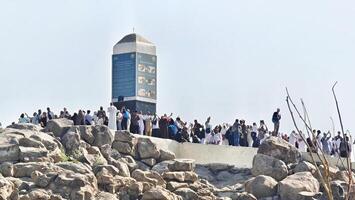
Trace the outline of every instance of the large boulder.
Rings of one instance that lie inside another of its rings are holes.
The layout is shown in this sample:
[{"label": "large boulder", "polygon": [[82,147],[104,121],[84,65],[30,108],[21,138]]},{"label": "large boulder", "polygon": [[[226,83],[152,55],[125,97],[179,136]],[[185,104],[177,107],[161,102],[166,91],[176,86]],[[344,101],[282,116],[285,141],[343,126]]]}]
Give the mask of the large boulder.
[{"label": "large boulder", "polygon": [[140,158],[142,159],[151,158],[158,159],[160,156],[160,152],[156,145],[148,138],[139,138],[138,141],[137,146],[137,150]]},{"label": "large boulder", "polygon": [[126,154],[130,155],[134,151],[133,146],[132,146],[128,143],[123,142],[119,141],[114,141],[112,144],[112,149],[114,149],[118,151],[119,153]]},{"label": "large boulder", "polygon": [[248,180],[245,184],[245,191],[252,194],[257,198],[270,197],[275,196],[277,193],[277,188],[278,182],[273,178],[269,176],[261,175],[260,175]]},{"label": "large boulder", "polygon": [[80,145],[80,134],[76,132],[68,131],[69,132],[65,133],[61,140],[62,143],[65,148],[68,152],[72,152],[78,149]]},{"label": "large boulder", "polygon": [[53,134],[57,137],[62,137],[73,125],[73,121],[65,118],[61,118],[59,119],[55,119],[49,120],[45,129],[45,130],[49,132],[53,132]]},{"label": "large boulder", "polygon": [[299,162],[301,158],[301,154],[296,147],[295,147],[286,141],[281,138],[277,137],[270,137],[267,139],[260,145],[257,153],[271,156],[277,159],[284,161],[286,164],[291,163],[297,163]]},{"label": "large boulder", "polygon": [[258,154],[254,156],[253,162],[253,166],[251,170],[251,171],[254,176],[263,175],[270,176],[278,181],[279,181],[285,178],[288,174],[288,170],[286,164],[282,161],[274,158],[270,156],[261,154]]},{"label": "large boulder", "polygon": [[171,152],[172,151],[160,149],[160,155],[159,162],[160,162],[168,160],[174,160],[176,158],[175,153]]},{"label": "large boulder", "polygon": [[122,142],[129,143],[133,144],[136,139],[136,137],[128,131],[124,130],[119,130],[115,132],[115,136],[114,140],[116,140]]},{"label": "large boulder", "polygon": [[95,139],[94,140],[92,145],[100,147],[106,144],[110,144],[111,145],[114,139],[114,133],[106,126],[101,125],[97,125],[92,128],[92,133]]},{"label": "large boulder", "polygon": [[313,173],[311,174],[315,174],[316,172],[316,167],[312,164],[306,161],[301,161],[303,162],[298,163],[293,170],[294,173],[303,172],[308,172],[306,171]]},{"label": "large boulder", "polygon": [[9,161],[10,162],[15,162],[19,160],[20,152],[18,141],[16,138],[8,137],[6,135],[2,134],[0,136],[0,163],[3,162]]},{"label": "large boulder", "polygon": [[278,187],[278,192],[282,200],[283,199],[303,200],[305,196],[298,193],[302,192],[308,192],[313,193],[315,194],[319,192],[320,183],[314,178],[310,172],[300,172],[289,176],[283,180],[279,182]]}]

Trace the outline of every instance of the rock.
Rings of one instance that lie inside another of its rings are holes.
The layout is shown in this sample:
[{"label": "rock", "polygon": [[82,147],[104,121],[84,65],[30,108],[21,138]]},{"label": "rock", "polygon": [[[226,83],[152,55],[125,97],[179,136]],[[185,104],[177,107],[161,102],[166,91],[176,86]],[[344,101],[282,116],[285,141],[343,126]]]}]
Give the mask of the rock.
[{"label": "rock", "polygon": [[195,161],[191,159],[175,159],[172,164],[169,164],[168,167],[170,171],[193,171],[195,167]]},{"label": "rock", "polygon": [[22,130],[28,130],[38,132],[42,130],[42,127],[41,126],[30,123],[17,123],[15,124],[10,125],[6,128],[10,128]]},{"label": "rock", "polygon": [[10,162],[16,162],[19,160],[20,152],[18,141],[16,138],[7,137],[3,132],[0,136],[0,163],[9,161]]},{"label": "rock", "polygon": [[[334,180],[345,181],[343,182],[349,183],[349,175],[348,171],[342,170],[344,171],[337,171],[335,175]],[[352,180],[355,180],[354,173],[352,173]]]},{"label": "rock", "polygon": [[114,140],[115,140],[126,143],[130,143],[132,146],[135,142],[133,141],[137,138],[134,135],[125,130],[119,130],[115,132],[115,136]]},{"label": "rock", "polygon": [[55,119],[49,120],[45,129],[48,132],[53,132],[53,133],[56,137],[60,137],[61,138],[73,125],[73,121],[65,118],[58,118],[60,119]]},{"label": "rock", "polygon": [[303,200],[311,200],[320,199],[322,195],[322,193],[317,192],[319,193],[304,191],[300,192],[299,192],[297,197],[298,197]]},{"label": "rock", "polygon": [[341,200],[345,199],[345,194],[347,193],[346,189],[347,187],[347,183],[343,181],[332,181],[330,184],[330,185],[332,192],[334,200]]},{"label": "rock", "polygon": [[159,162],[165,161],[168,160],[174,160],[175,158],[175,153],[172,152],[167,150],[160,149],[160,155]]},{"label": "rock", "polygon": [[136,165],[137,163],[136,168],[144,171],[150,171],[151,169],[149,166],[144,163],[140,161],[138,161],[137,160]]},{"label": "rock", "polygon": [[120,188],[119,193],[120,199],[139,199],[143,191],[143,183],[137,182],[133,183],[129,185],[126,185]]},{"label": "rock", "polygon": [[228,171],[233,168],[233,165],[224,164],[216,163],[211,163],[213,164],[208,164],[207,166],[209,170],[213,172],[215,174],[216,174],[222,171]]},{"label": "rock", "polygon": [[196,173],[187,171],[185,172],[166,172],[162,174],[163,178],[168,181],[188,182],[194,182],[198,180],[198,177]]},{"label": "rock", "polygon": [[315,174],[316,172],[316,167],[312,164],[306,161],[301,161],[303,162],[298,163],[294,169],[294,171],[293,169],[294,173],[303,172],[308,172],[306,171],[313,173],[311,174]]},{"label": "rock", "polygon": [[47,149],[43,148],[25,147],[20,146],[19,148],[20,152],[19,159],[23,162],[38,162],[49,161],[48,153]]},{"label": "rock", "polygon": [[95,196],[95,200],[119,200],[116,194],[112,194],[107,192],[100,192]]},{"label": "rock", "polygon": [[1,174],[6,177],[10,177],[14,176],[14,173],[13,164],[8,162],[3,162],[0,166],[0,174]]},{"label": "rock", "polygon": [[152,167],[152,170],[158,172],[160,174],[165,173],[163,172],[168,172],[169,170],[168,165],[173,163],[173,161],[165,161],[161,162],[157,164]]},{"label": "rock", "polygon": [[156,160],[153,158],[149,158],[147,159],[142,159],[141,162],[142,162],[151,167],[152,167],[156,164]]},{"label": "rock", "polygon": [[25,147],[43,148],[45,148],[45,147],[41,142],[31,138],[23,137],[25,138],[20,138],[19,141],[19,145]]},{"label": "rock", "polygon": [[65,148],[68,152],[74,152],[76,150],[80,147],[80,134],[76,132],[68,131],[69,132],[65,133],[61,140],[62,143]]},{"label": "rock", "polygon": [[241,200],[257,200],[257,198],[253,195],[249,193],[245,192],[241,193],[240,193],[236,195],[237,196],[232,199]]},{"label": "rock", "polygon": [[53,180],[56,175],[57,174],[53,174],[53,175],[48,177],[47,174],[44,174],[38,171],[34,171],[31,173],[31,177],[32,181],[36,184],[35,185],[41,188],[46,188],[49,184]]},{"label": "rock", "polygon": [[181,197],[174,194],[165,189],[157,187],[145,192],[143,195],[142,200],[182,200],[182,198]]},{"label": "rock", "polygon": [[196,192],[195,192],[189,188],[180,188],[178,189],[174,192],[174,193],[182,197],[183,200],[188,200],[197,199],[199,198]]},{"label": "rock", "polygon": [[106,170],[113,176],[119,175],[119,168],[118,170],[115,166],[111,165],[99,165],[95,167],[94,167],[93,171],[95,175],[104,169]]},{"label": "rock", "polygon": [[93,146],[88,148],[86,149],[88,150],[83,150],[81,157],[79,159],[80,161],[88,164],[93,167],[99,165],[107,165],[107,161],[106,160],[102,155],[98,148],[98,147]]},{"label": "rock", "polygon": [[32,191],[28,194],[29,199],[33,200],[31,199],[45,200],[50,199],[50,195],[48,194],[46,190],[42,189],[36,189]]},{"label": "rock", "polygon": [[138,170],[133,171],[132,174],[132,178],[133,178],[140,182],[147,182],[152,184],[155,186],[161,186],[165,188],[166,184],[165,180],[156,172],[152,171],[148,172],[137,169]]},{"label": "rock", "polygon": [[274,158],[273,157],[261,154],[258,154],[254,156],[253,162],[253,166],[251,171],[254,176],[263,175],[270,176],[279,181],[285,178],[288,174],[288,172],[286,164],[282,161]]},{"label": "rock", "polygon": [[9,199],[10,199],[11,196],[15,189],[14,184],[10,181],[5,178],[1,178],[0,176],[0,199],[4,200]]},{"label": "rock", "polygon": [[170,183],[169,181],[166,185],[166,189],[167,189],[172,192],[176,190],[176,189],[183,188],[187,188],[189,186],[188,183],[183,183],[172,181]]},{"label": "rock", "polygon": [[137,148],[138,154],[141,159],[145,159],[150,158],[158,159],[160,155],[160,152],[155,144],[148,138],[138,138]]},{"label": "rock", "polygon": [[278,188],[278,192],[282,200],[283,199],[289,199],[300,200],[304,199],[304,197],[300,195],[299,194],[299,193],[304,191],[308,192],[317,193],[319,192],[319,182],[314,178],[310,172],[300,172],[289,176],[283,180],[279,182]]},{"label": "rock", "polygon": [[[333,180],[336,178],[336,175],[339,170],[338,168],[330,167],[329,168],[329,175],[332,181]],[[325,171],[325,167],[323,165],[319,165],[319,167],[318,167],[322,176],[325,177],[326,172]],[[314,174],[315,178],[317,178],[318,181],[321,182],[321,178],[319,177],[318,173],[316,173]]]},{"label": "rock", "polygon": [[111,164],[116,167],[117,167],[117,168],[119,171],[119,175],[125,177],[130,177],[130,172],[129,168],[127,164],[123,162],[115,160],[114,160],[109,164]]},{"label": "rock", "polygon": [[92,128],[92,133],[95,139],[92,145],[95,146],[99,147],[104,145],[107,144],[111,145],[114,139],[114,133],[112,133],[110,129],[106,126],[101,125],[97,125],[93,127]]},{"label": "rock", "polygon": [[298,150],[298,149],[286,141],[281,138],[272,136],[267,139],[259,146],[257,154],[261,154],[268,155],[280,160],[284,161],[286,164],[291,163],[297,163],[299,162],[301,158],[301,154]]},{"label": "rock", "polygon": [[278,182],[273,178],[269,176],[261,175],[260,175],[248,180],[245,184],[245,191],[254,195],[257,199],[265,197],[271,197],[276,195],[277,193],[277,188]]},{"label": "rock", "polygon": [[77,126],[72,126],[69,130],[70,132],[74,132],[79,133],[80,137],[86,142],[91,145],[93,145],[95,138],[92,132],[93,126],[81,125],[75,125]]},{"label": "rock", "polygon": [[119,153],[126,154],[131,154],[133,151],[132,145],[131,147],[128,143],[126,143],[118,141],[114,141],[112,144],[112,149],[114,149],[118,151]]}]

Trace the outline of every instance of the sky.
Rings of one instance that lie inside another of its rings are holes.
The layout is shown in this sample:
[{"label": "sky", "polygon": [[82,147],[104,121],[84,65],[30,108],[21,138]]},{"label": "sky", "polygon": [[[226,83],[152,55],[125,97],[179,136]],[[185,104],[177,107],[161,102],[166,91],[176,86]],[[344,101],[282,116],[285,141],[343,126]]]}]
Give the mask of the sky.
[{"label": "sky", "polygon": [[212,1],[198,0],[188,1],[156,0],[152,1],[124,0],[96,0],[58,1],[36,0],[29,1],[11,0],[0,0],[0,122],[5,126],[18,119],[20,114],[25,112],[30,115],[39,108],[43,110],[49,106],[57,113],[66,106],[72,113],[80,109],[97,110],[101,105],[107,107],[111,98],[111,58],[113,46],[124,36],[134,31],[157,45],[158,75],[157,107],[160,114],[171,113],[188,121],[196,119],[203,123],[207,117],[211,115],[213,124],[225,122],[231,123],[236,119],[245,119],[249,124],[264,119],[271,129],[271,117],[276,108],[280,108],[282,117],[280,131],[287,133],[294,129],[287,107],[285,90],[287,86],[294,100],[300,107],[300,97],[306,104],[313,128],[326,131],[333,128],[330,117],[334,118],[336,130],[340,128],[331,88],[334,82],[339,81],[336,89],[345,129],[354,130],[355,93],[353,89],[355,74],[355,1],[306,0],[294,1],[273,0],[227,1]]}]

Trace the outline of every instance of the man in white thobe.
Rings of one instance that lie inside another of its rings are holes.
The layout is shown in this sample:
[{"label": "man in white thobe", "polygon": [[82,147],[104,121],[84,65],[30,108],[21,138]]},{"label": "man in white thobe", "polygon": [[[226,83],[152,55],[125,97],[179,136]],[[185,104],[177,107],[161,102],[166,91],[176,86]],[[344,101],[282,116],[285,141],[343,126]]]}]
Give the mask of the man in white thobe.
[{"label": "man in white thobe", "polygon": [[110,103],[110,107],[108,107],[107,111],[109,115],[109,120],[108,127],[113,130],[117,130],[117,120],[116,115],[118,111],[116,107],[112,104],[114,103]]}]

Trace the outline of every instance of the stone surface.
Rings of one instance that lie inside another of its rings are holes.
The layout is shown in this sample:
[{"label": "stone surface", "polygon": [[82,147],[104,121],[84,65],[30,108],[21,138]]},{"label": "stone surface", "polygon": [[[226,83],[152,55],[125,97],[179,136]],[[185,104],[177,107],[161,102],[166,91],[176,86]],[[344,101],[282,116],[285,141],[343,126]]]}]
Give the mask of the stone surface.
[{"label": "stone surface", "polygon": [[183,199],[179,196],[172,193],[165,189],[161,188],[154,188],[148,191],[143,194],[142,200],[181,200]]},{"label": "stone surface", "polygon": [[288,174],[288,170],[286,165],[283,161],[273,158],[273,157],[261,154],[256,154],[253,160],[253,166],[251,171],[254,176],[263,175],[270,176],[279,181],[285,178]]},{"label": "stone surface", "polygon": [[279,182],[278,188],[278,192],[282,200],[283,199],[288,199],[301,200],[305,198],[298,194],[301,192],[305,192],[318,193],[319,191],[319,182],[314,178],[310,172],[300,172],[289,176],[283,180]]},{"label": "stone surface", "polygon": [[176,190],[175,189],[174,193],[182,197],[183,200],[188,200],[197,199],[199,198],[196,192],[189,188],[180,188]]},{"label": "stone surface", "polygon": [[175,159],[172,163],[168,165],[169,170],[172,171],[193,171],[195,167],[195,161],[191,159]]},{"label": "stone surface", "polygon": [[301,161],[303,162],[298,163],[294,169],[293,171],[294,173],[303,172],[308,172],[306,171],[313,173],[311,174],[315,174],[316,172],[316,167],[312,164],[306,161]]},{"label": "stone surface", "polygon": [[284,161],[286,164],[291,163],[297,163],[299,162],[301,158],[301,154],[298,150],[297,148],[290,144],[286,141],[278,137],[274,137],[272,136],[267,139],[260,145],[258,150],[258,154],[262,154],[271,156],[277,159]]},{"label": "stone surface", "polygon": [[160,152],[156,145],[148,138],[139,138],[138,141],[137,146],[137,150],[140,158],[142,159],[151,158],[158,159],[160,155]]},{"label": "stone surface", "polygon": [[94,146],[98,146],[99,147],[104,145],[107,144],[111,145],[114,139],[114,133],[106,126],[101,125],[97,125],[93,127],[92,128],[92,133],[95,139],[94,140],[92,145]]},{"label": "stone surface", "polygon": [[159,149],[160,153],[159,162],[160,162],[168,160],[174,160],[176,158],[175,153],[172,152],[167,150],[160,149],[160,151]]},{"label": "stone surface", "polygon": [[73,121],[65,118],[61,118],[59,119],[55,119],[49,120],[45,129],[45,130],[49,132],[53,132],[53,134],[57,137],[62,137],[73,125]]},{"label": "stone surface", "polygon": [[277,187],[278,183],[274,178],[267,176],[263,175],[259,175],[249,180],[245,183],[245,191],[254,195],[256,198],[271,197],[275,196],[277,193]]}]

